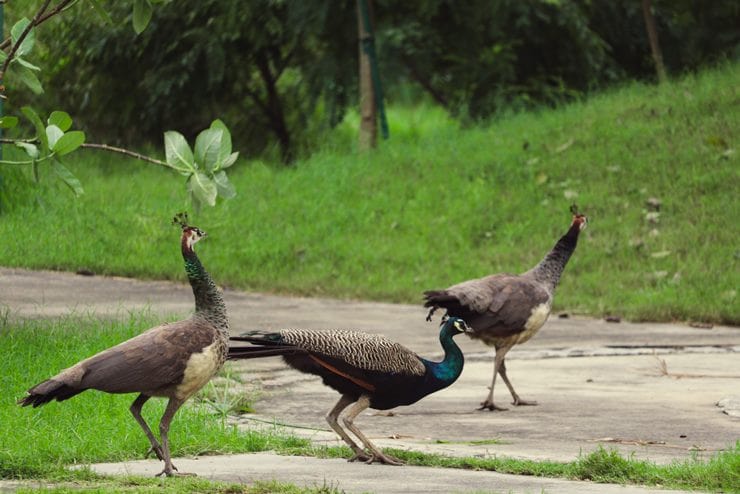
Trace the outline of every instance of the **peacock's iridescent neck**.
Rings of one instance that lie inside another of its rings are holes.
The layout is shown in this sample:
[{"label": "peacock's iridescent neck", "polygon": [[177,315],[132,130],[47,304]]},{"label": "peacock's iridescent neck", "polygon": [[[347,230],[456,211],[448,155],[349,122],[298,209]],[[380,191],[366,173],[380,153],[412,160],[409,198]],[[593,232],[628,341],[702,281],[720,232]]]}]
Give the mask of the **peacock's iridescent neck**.
[{"label": "peacock's iridescent neck", "polygon": [[453,335],[458,333],[453,330],[449,329],[450,324],[446,323],[440,332],[440,342],[445,352],[443,360],[439,362],[423,361],[431,373],[431,376],[438,385],[437,389],[440,389],[453,383],[460,375],[462,371],[464,363],[464,357],[462,352],[458,345],[453,341]]}]

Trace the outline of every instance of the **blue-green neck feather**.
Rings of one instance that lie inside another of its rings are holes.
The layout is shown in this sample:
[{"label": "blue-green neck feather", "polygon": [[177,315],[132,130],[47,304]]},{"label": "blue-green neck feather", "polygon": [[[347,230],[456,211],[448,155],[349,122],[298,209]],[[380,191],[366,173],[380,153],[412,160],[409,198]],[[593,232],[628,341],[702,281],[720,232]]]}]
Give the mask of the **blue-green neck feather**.
[{"label": "blue-green neck feather", "polygon": [[422,360],[427,369],[429,375],[431,387],[435,390],[444,388],[455,382],[460,375],[462,371],[464,363],[464,357],[462,352],[458,346],[453,340],[453,336],[459,333],[453,327],[452,322],[448,320],[442,327],[439,338],[442,346],[445,352],[444,359],[440,362],[433,362],[422,358]]}]

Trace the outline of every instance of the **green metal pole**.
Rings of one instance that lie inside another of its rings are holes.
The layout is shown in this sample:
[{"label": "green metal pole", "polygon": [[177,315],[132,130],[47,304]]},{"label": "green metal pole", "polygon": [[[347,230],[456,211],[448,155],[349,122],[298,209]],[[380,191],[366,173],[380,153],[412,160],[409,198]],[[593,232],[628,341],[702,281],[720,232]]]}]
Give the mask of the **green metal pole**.
[{"label": "green metal pole", "polygon": [[381,130],[381,134],[384,139],[389,139],[389,130],[384,107],[382,88],[380,79],[374,40],[374,33],[369,14],[367,0],[359,0],[361,15],[365,31],[368,35],[361,40],[364,52],[368,55],[376,105],[379,115]]}]

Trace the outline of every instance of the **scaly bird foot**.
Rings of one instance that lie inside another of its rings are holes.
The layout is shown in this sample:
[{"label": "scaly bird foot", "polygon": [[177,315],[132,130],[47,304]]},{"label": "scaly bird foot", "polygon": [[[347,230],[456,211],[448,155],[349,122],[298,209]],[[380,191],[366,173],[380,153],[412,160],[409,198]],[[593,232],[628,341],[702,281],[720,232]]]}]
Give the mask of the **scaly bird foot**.
[{"label": "scaly bird foot", "polygon": [[522,400],[517,397],[512,403],[512,405],[517,406],[537,406],[539,402],[535,401],[528,401]]},{"label": "scaly bird foot", "polygon": [[476,410],[482,410],[486,409],[490,411],[505,411],[509,409],[507,408],[500,407],[495,405],[492,401],[486,400],[486,401],[480,403],[481,406]]},{"label": "scaly bird foot", "polygon": [[366,461],[367,464],[371,464],[375,462],[395,466],[403,466],[405,463],[398,459],[391,456],[386,455],[382,453],[374,453],[370,459]]},{"label": "scaly bird foot", "polygon": [[373,458],[362,450],[356,450],[354,454],[351,458],[348,459],[348,462],[353,462],[357,461],[366,462],[370,461]]},{"label": "scaly bird foot", "polygon": [[170,469],[166,464],[164,469],[159,473],[154,476],[159,477],[163,475],[170,477],[195,477],[198,475],[194,473],[180,473],[177,468],[172,464]]}]

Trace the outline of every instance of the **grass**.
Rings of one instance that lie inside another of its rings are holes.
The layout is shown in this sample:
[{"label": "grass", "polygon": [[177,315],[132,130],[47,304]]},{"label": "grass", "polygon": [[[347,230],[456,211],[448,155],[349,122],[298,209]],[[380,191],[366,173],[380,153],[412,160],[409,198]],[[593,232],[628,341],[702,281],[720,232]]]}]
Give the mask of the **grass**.
[{"label": "grass", "polygon": [[[289,168],[242,161],[229,172],[239,197],[190,217],[212,236],[200,245],[201,258],[219,283],[245,290],[419,303],[422,291],[495,272],[521,272],[536,263],[570,224],[569,204],[575,201],[592,220],[562,278],[554,309],[594,315],[616,314],[631,320],[692,320],[740,325],[740,305],[737,294],[740,168],[736,149],[740,130],[739,63],[658,85],[632,84],[562,108],[514,115],[465,130],[434,108],[392,109],[390,139],[369,155],[356,154],[351,148],[353,125],[348,121],[326,140],[325,150]],[[175,229],[168,224],[173,213],[188,208],[182,181],[165,169],[91,152],[75,154],[70,163],[88,192],[76,201],[42,168],[36,199],[16,199],[12,210],[2,215],[0,234],[4,240],[0,265],[35,269],[88,270],[101,274],[184,280]],[[659,216],[647,216],[649,198],[660,199]]]},{"label": "grass", "polygon": [[[337,493],[333,486],[318,486],[309,490],[278,482],[240,486],[190,479],[153,479],[100,477],[88,470],[70,471],[65,468],[69,464],[140,459],[149,444],[127,410],[134,396],[86,392],[65,403],[52,403],[37,409],[22,409],[15,403],[29,387],[79,360],[136,334],[152,324],[146,315],[132,315],[121,321],[101,321],[88,316],[71,316],[53,321],[39,320],[13,321],[6,313],[0,326],[0,342],[5,360],[0,372],[3,391],[0,402],[0,478],[23,479],[44,479],[55,486],[53,492],[66,492],[74,488],[105,492],[153,491],[164,487],[166,492],[213,492],[256,494],[264,492],[295,493]],[[740,492],[740,442],[708,461],[684,461],[665,466],[621,457],[616,451],[599,449],[569,463],[499,458],[453,458],[411,451],[391,450],[392,454],[412,465],[487,470],[513,474],[588,480],[599,482],[657,485],[676,488],[731,492]],[[339,458],[347,458],[352,454],[347,447],[315,447],[306,440],[288,436],[271,426],[242,431],[226,424],[224,413],[203,405],[184,407],[175,418],[171,431],[173,456],[207,455],[271,450],[283,454]],[[144,416],[152,424],[156,424],[164,408],[164,400],[153,400],[144,407]],[[480,444],[497,444],[495,439]]]}]

